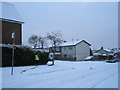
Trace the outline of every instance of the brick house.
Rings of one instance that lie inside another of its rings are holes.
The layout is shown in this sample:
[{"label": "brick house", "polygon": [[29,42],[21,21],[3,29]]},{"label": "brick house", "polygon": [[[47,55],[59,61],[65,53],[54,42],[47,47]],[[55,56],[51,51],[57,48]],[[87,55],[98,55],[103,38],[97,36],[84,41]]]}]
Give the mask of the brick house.
[{"label": "brick house", "polygon": [[14,31],[15,33],[15,44],[19,45],[22,44],[22,24],[24,23],[21,19],[21,18],[16,9],[14,5],[9,3],[3,2],[2,3],[2,17],[0,17],[0,21],[2,22],[2,41],[1,39],[0,43],[5,44],[12,44],[13,43],[12,40],[11,36]]}]

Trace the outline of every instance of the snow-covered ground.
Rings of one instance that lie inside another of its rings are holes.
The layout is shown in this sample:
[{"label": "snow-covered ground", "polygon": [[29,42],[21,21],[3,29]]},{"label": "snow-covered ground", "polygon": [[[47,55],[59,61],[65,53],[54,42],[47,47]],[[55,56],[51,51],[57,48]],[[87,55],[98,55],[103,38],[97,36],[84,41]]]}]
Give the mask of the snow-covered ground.
[{"label": "snow-covered ground", "polygon": [[[11,67],[8,67],[2,68],[2,87],[5,88],[118,88],[118,63],[107,63],[104,61],[92,61],[94,62],[86,61],[77,62],[63,61],[55,61],[55,65],[53,66],[42,65],[40,66],[33,66],[15,67],[14,70],[14,75],[11,75]],[[33,69],[29,69],[32,68],[35,67],[37,67]]]}]

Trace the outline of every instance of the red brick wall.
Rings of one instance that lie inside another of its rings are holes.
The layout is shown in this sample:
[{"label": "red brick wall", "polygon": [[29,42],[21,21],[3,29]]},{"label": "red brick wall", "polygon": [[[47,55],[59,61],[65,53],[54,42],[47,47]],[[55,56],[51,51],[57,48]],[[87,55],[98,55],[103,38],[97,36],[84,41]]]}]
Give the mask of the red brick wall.
[{"label": "red brick wall", "polygon": [[[15,32],[15,44],[19,45],[22,44],[22,29],[21,31],[22,27],[21,26],[23,25],[16,23],[14,23],[10,22],[2,21],[2,43],[5,44],[12,44],[12,40],[11,36],[12,32]],[[1,43],[1,42],[0,41],[0,43]]]}]

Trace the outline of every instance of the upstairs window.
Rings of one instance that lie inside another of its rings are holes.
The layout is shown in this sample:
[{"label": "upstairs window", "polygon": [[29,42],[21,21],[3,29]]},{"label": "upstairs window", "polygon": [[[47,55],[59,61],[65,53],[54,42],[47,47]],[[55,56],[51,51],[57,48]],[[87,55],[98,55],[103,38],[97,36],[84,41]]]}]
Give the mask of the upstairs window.
[{"label": "upstairs window", "polygon": [[67,47],[64,47],[64,49],[65,51]]},{"label": "upstairs window", "polygon": [[73,47],[69,47],[70,50],[74,48]]},{"label": "upstairs window", "polygon": [[56,47],[56,51],[60,51],[60,47]]}]

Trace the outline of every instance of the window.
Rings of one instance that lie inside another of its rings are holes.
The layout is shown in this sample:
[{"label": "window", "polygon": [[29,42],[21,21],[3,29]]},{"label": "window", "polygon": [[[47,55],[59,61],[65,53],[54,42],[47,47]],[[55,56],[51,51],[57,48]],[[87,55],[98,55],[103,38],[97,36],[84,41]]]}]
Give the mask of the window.
[{"label": "window", "polygon": [[69,47],[69,49],[73,49],[73,47]]},{"label": "window", "polygon": [[64,47],[64,50],[66,50],[66,47]]},{"label": "window", "polygon": [[56,47],[56,51],[60,51],[60,47]]}]

